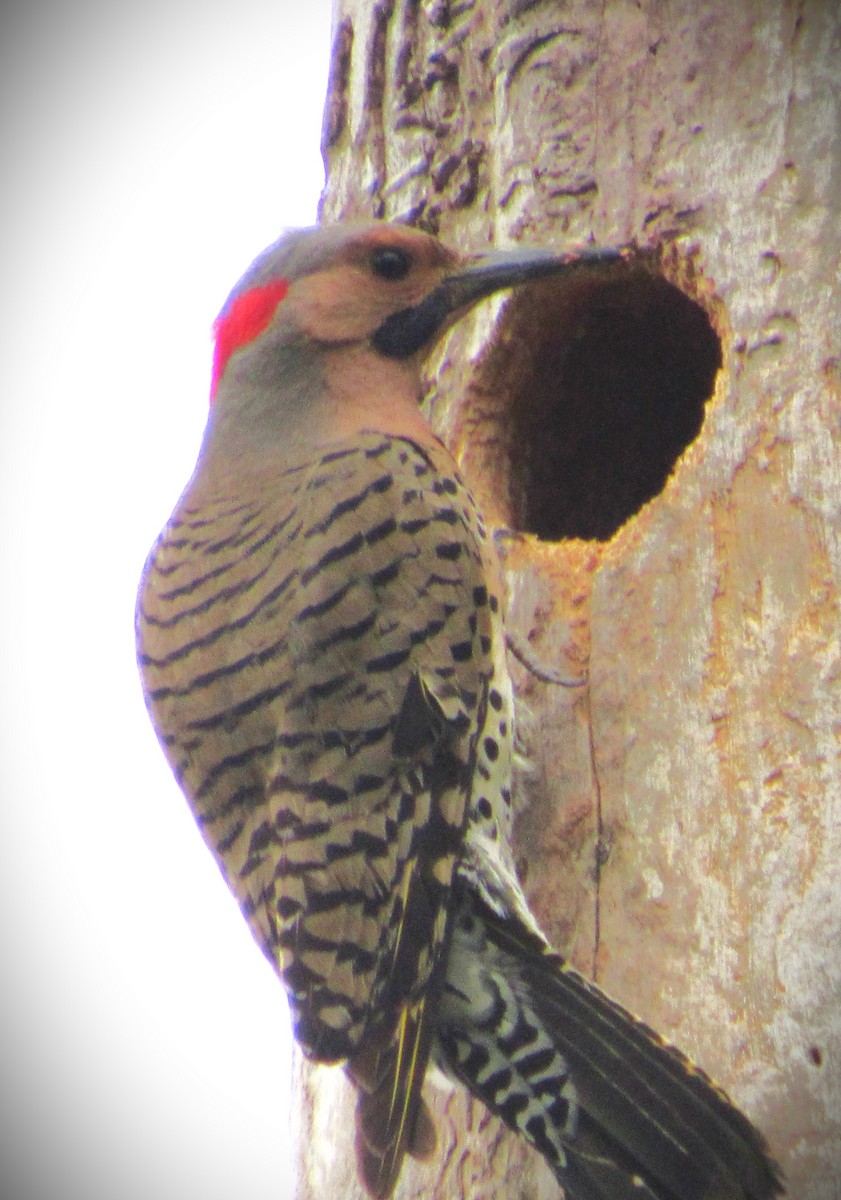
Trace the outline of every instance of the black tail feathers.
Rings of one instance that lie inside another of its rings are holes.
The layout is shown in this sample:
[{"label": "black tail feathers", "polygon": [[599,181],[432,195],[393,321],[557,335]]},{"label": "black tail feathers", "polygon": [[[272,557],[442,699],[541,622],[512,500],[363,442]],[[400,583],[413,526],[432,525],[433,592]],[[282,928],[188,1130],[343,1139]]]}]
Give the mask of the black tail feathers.
[{"label": "black tail feathers", "polygon": [[500,917],[479,898],[464,891],[455,931],[438,1035],[441,1064],[510,1126],[530,1141],[546,1156],[570,1200],[769,1200],[783,1191],[782,1179],[759,1132],[701,1070],[544,947],[542,940],[515,917]]}]

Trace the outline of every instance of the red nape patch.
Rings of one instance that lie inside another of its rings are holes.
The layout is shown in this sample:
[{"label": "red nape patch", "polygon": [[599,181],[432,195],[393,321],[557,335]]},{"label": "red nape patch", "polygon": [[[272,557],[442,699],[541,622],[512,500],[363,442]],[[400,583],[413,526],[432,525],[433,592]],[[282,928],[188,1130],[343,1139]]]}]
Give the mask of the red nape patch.
[{"label": "red nape patch", "polygon": [[234,299],[227,310],[214,322],[213,331],[215,342],[210,397],[212,403],[219,381],[232,354],[258,336],[269,324],[279,304],[286,296],[289,286],[289,280],[280,279],[240,294]]}]

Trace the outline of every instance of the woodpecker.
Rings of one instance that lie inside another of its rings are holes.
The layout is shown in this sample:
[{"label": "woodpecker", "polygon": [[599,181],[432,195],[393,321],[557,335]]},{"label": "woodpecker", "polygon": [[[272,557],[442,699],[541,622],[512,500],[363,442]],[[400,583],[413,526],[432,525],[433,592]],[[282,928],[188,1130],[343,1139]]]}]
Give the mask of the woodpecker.
[{"label": "woodpecker", "polygon": [[489,294],[565,271],[597,268],[622,256],[619,251],[516,251],[463,259],[417,229],[375,223],[329,226],[287,234],[257,258],[233,290],[216,323],[209,419],[195,471],[146,563],[137,605],[138,659],[150,718],[199,826],[255,937],[288,992],[296,1040],[313,1061],[342,1064],[357,1091],[356,1148],[359,1177],[373,1200],[392,1194],[406,1153],[424,1158],[434,1150],[434,1125],[421,1093],[427,1069],[437,1065],[544,1155],[570,1200],[767,1200],[783,1188],[759,1132],[698,1069],[569,966],[543,937],[517,880],[510,843],[514,701],[506,660],[500,570],[481,515],[450,453],[432,432],[419,407],[421,356],[452,322]]}]

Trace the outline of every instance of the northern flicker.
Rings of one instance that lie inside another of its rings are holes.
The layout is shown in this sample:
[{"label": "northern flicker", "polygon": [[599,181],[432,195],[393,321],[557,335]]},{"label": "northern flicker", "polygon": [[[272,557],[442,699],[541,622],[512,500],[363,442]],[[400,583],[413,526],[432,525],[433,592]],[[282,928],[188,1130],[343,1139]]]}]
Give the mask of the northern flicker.
[{"label": "northern flicker", "polygon": [[138,651],[146,701],[166,755],[251,930],[288,991],[296,1038],[310,1059],[343,1064],[357,1091],[356,1140],[359,1177],[376,1200],[393,1192],[404,1154],[429,1155],[435,1132],[420,1091],[430,1064],[463,1085],[545,1156],[570,1200],[762,1200],[782,1191],[779,1175],[754,1127],[703,1074],[554,954],[530,913],[516,876],[509,839],[514,706],[506,663],[499,569],[481,517],[455,463],[419,411],[420,355],[444,329],[483,297],[541,276],[618,257],[609,251],[569,256],[519,252],[462,260],[431,237],[408,228],[376,224],[327,227],[288,234],[258,258],[232,292],[216,323],[211,412],[195,471],[147,562],[137,604]]}]

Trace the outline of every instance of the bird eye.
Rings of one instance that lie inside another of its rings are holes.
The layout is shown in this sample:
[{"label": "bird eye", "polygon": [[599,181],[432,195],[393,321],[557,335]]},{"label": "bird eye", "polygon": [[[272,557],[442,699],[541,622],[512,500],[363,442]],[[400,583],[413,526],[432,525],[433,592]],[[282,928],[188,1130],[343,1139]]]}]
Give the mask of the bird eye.
[{"label": "bird eye", "polygon": [[412,268],[412,260],[409,254],[400,249],[392,247],[384,247],[376,250],[372,255],[371,264],[373,272],[381,278],[391,281],[396,281],[404,279]]}]

